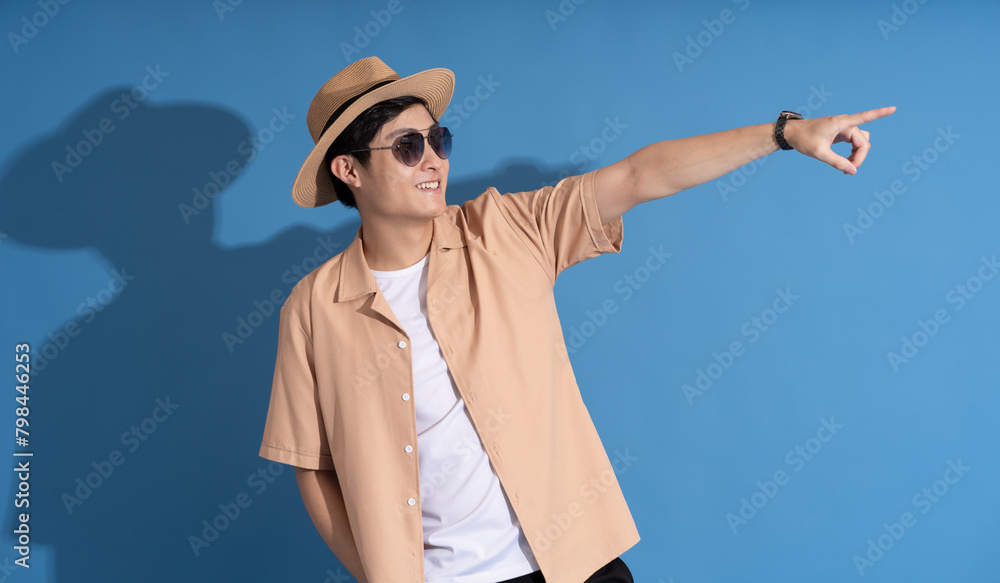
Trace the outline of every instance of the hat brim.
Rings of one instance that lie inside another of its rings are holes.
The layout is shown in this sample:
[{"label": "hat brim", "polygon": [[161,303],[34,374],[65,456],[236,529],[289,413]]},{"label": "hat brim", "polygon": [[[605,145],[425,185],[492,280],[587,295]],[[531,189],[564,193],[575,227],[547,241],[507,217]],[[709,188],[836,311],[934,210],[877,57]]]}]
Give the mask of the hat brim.
[{"label": "hat brim", "polygon": [[293,185],[292,192],[293,199],[300,207],[313,208],[325,205],[337,200],[335,189],[329,173],[323,166],[325,156],[330,146],[336,138],[356,117],[370,107],[382,101],[405,96],[414,96],[422,98],[427,102],[429,111],[435,119],[440,120],[452,97],[454,88],[454,74],[448,69],[438,68],[424,71],[389,83],[363,96],[345,110],[331,126],[323,133],[300,169]]}]

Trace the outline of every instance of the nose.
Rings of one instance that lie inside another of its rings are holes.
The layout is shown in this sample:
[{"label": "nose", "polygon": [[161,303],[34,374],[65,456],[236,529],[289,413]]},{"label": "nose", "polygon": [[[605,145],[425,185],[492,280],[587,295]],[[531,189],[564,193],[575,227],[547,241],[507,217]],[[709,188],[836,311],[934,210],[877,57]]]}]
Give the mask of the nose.
[{"label": "nose", "polygon": [[436,153],[431,145],[428,137],[424,135],[424,150],[420,164],[422,167],[433,168],[440,168],[445,163],[445,159],[442,158]]}]

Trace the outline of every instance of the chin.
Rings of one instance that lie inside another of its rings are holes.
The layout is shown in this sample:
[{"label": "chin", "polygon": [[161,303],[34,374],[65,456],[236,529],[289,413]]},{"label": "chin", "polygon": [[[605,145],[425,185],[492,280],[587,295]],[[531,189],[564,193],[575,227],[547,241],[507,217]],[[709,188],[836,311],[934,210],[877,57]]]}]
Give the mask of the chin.
[{"label": "chin", "polygon": [[440,195],[434,196],[432,200],[433,208],[438,209],[437,215],[439,215],[444,212],[447,206],[447,202],[444,190]]},{"label": "chin", "polygon": [[432,212],[433,218],[437,218],[445,213],[447,209],[447,205],[443,197],[440,204],[432,208]]}]

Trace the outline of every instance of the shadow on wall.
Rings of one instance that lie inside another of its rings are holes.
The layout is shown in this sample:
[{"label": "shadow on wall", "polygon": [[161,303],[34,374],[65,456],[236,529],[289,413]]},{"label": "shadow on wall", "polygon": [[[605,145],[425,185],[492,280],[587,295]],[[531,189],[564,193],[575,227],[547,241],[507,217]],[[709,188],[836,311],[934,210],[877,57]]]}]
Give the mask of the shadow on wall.
[{"label": "shadow on wall", "polygon": [[[124,89],[112,88],[88,101],[55,133],[25,147],[9,160],[0,183],[0,231],[21,244],[51,249],[94,248],[112,268],[106,289],[79,290],[81,306],[76,316],[32,348],[32,380],[30,392],[31,524],[32,545],[43,545],[54,554],[57,581],[67,583],[100,580],[157,582],[194,581],[322,581],[338,563],[314,530],[300,501],[292,470],[257,457],[269,396],[277,341],[278,309],[296,282],[319,263],[344,249],[356,237],[358,219],[328,233],[297,226],[258,246],[223,251],[212,244],[213,208],[210,203],[185,218],[178,205],[194,205],[192,188],[204,189],[211,176],[253,163],[249,149],[238,147],[252,133],[248,123],[231,112],[199,104],[138,104],[124,120],[107,112]],[[506,191],[532,190],[555,180],[566,168],[542,170],[530,161],[510,161],[491,173],[449,185],[450,203],[467,201],[494,184]],[[12,505],[3,520],[8,534],[18,523]],[[297,168],[289,168],[289,187]]]}]

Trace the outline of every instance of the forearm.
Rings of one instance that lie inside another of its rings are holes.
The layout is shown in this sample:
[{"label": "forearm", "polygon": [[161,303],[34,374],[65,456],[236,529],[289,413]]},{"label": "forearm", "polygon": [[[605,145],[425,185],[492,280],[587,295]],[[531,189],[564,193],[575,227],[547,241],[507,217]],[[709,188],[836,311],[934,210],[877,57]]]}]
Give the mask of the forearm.
[{"label": "forearm", "polygon": [[327,470],[306,470],[296,467],[296,478],[304,504],[319,534],[348,571],[361,583],[367,583],[358,551],[351,531],[341,488],[335,472]]},{"label": "forearm", "polygon": [[[766,123],[719,132],[691,137],[658,142],[640,149],[625,159],[632,175],[636,203],[662,198],[689,188],[705,183],[728,173],[750,162],[779,149],[773,138],[774,123]],[[795,123],[791,121],[786,126],[786,137]]]}]

